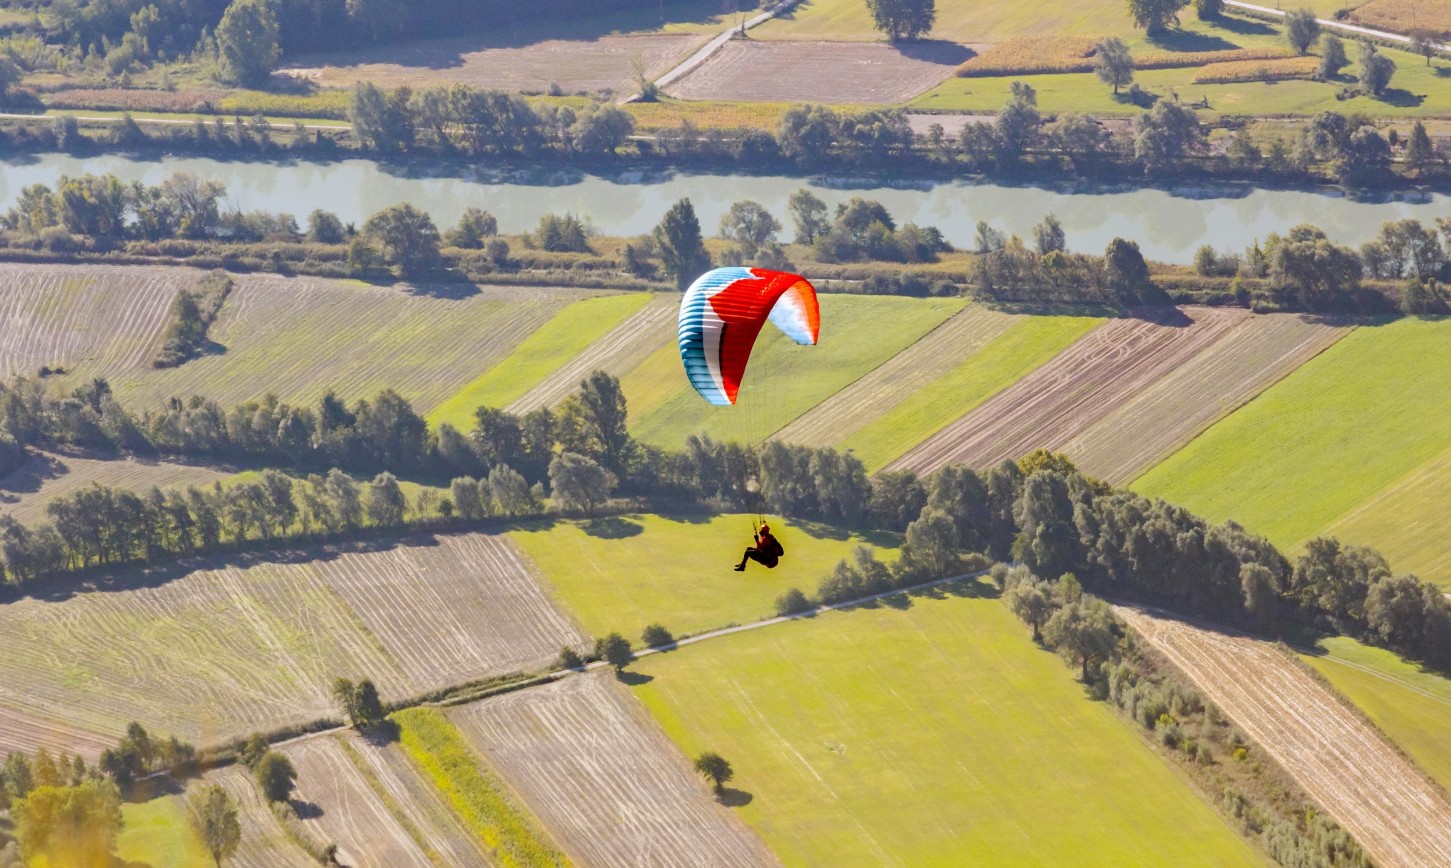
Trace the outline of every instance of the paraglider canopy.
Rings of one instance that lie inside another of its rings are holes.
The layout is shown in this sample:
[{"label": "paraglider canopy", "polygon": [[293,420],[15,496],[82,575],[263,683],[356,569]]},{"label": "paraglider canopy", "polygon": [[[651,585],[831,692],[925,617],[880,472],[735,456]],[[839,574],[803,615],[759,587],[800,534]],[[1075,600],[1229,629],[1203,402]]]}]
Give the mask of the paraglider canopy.
[{"label": "paraglider canopy", "polygon": [[799,275],[756,268],[726,267],[707,272],[692,283],[682,300],[679,317],[679,341],[682,360],[693,388],[707,401],[720,407],[734,404],[758,334],[767,319],[797,344],[816,345],[819,336],[820,314],[815,288]]}]

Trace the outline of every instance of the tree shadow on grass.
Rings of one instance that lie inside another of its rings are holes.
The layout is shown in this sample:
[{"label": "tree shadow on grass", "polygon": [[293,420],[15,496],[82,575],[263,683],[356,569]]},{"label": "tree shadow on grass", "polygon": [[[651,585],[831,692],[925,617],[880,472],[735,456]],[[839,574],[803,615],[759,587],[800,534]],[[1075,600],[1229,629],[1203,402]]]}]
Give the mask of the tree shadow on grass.
[{"label": "tree shadow on grass", "polygon": [[1272,35],[1276,33],[1275,28],[1268,23],[1253,19],[1232,16],[1224,14],[1212,24],[1218,28],[1229,31],[1238,35]]},{"label": "tree shadow on grass", "polygon": [[891,47],[904,57],[936,64],[957,66],[976,56],[976,52],[966,46],[944,40],[925,39],[892,43]]},{"label": "tree shadow on grass", "polygon": [[1239,48],[1238,44],[1217,35],[1181,30],[1171,30],[1158,35],[1149,37],[1148,41],[1157,48],[1165,51],[1179,53],[1223,51]]},{"label": "tree shadow on grass", "polygon": [[1404,108],[1420,107],[1426,99],[1424,94],[1413,94],[1409,91],[1402,88],[1390,88],[1380,97],[1381,101],[1389,105]]},{"label": "tree shadow on grass", "polygon": [[616,673],[616,677],[621,683],[632,687],[642,685],[654,680],[654,676],[628,670],[620,670]]},{"label": "tree shadow on grass", "polygon": [[581,527],[587,535],[602,539],[618,540],[637,536],[643,533],[644,525],[621,516],[608,516],[590,520],[582,523]]},{"label": "tree shadow on grass", "polygon": [[754,797],[751,793],[731,787],[723,787],[716,792],[716,800],[724,806],[731,808],[739,808],[751,803]]}]

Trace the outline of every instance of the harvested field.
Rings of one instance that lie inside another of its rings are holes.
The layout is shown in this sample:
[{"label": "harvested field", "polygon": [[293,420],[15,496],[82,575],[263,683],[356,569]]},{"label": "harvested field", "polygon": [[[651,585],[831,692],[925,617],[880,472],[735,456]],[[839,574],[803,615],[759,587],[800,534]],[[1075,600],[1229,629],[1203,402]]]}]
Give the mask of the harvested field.
[{"label": "harvested field", "polygon": [[[956,1],[936,3],[936,17],[929,37],[964,42],[997,42],[1017,35],[1070,33],[1096,36],[1108,33],[1129,33],[1134,29],[1125,4],[1108,0],[1042,0],[1026,3],[980,3]],[[791,40],[820,39],[834,41],[851,40],[873,42],[882,38],[865,3],[860,0],[810,0],[784,15],[753,30],[751,36],[758,39]]]},{"label": "harvested field", "polygon": [[659,296],[636,314],[587,347],[506,408],[510,411],[520,415],[541,407],[554,407],[570,394],[577,390],[581,381],[595,370],[604,370],[619,378],[639,365],[653,352],[671,343],[675,335],[679,297],[667,294]]},{"label": "harvested field", "polygon": [[226,348],[224,353],[205,355],[176,368],[152,371],[112,382],[122,399],[154,404],[174,395],[204,394],[226,403],[253,399],[271,391],[284,400],[314,401],[330,388],[346,399],[371,397],[384,388],[393,388],[425,412],[452,395],[498,361],[564,306],[592,294],[575,290],[484,287],[474,293],[455,286],[377,287],[350,281],[256,275],[241,278],[209,333],[212,340]]},{"label": "harvested field", "polygon": [[668,87],[670,95],[684,99],[719,100],[729,99],[752,102],[799,102],[888,104],[903,102],[945,81],[972,53],[970,48],[950,43],[924,43],[906,48],[874,43],[852,44],[815,42],[785,43],[738,40],[728,42],[699,67]]},{"label": "harvested field", "polygon": [[1196,683],[1239,726],[1284,767],[1317,803],[1346,828],[1381,866],[1418,866],[1451,864],[1451,806],[1444,793],[1326,688],[1270,642],[1220,633],[1130,608],[1117,607],[1117,612]]},{"label": "harvested field", "polygon": [[449,716],[475,747],[485,754],[567,851],[582,865],[678,866],[767,865],[776,862],[759,840],[714,799],[687,761],[610,672],[599,670],[534,690],[516,692],[454,709]]},{"label": "harvested field", "polygon": [[1252,316],[1208,348],[1061,447],[1084,472],[1115,484],[1126,484],[1225,416],[1349,333],[1354,324],[1292,314]]},{"label": "harvested field", "polygon": [[1425,29],[1437,34],[1442,38],[1451,39],[1451,6],[1443,0],[1370,0],[1355,9],[1350,18],[1353,22],[1368,27],[1399,33],[1408,33],[1417,28]]},{"label": "harvested field", "polygon": [[[213,558],[202,569],[178,567],[145,573],[128,571],[102,583],[102,590],[62,589],[42,599],[21,598],[0,607],[0,631],[12,644],[0,661],[0,708],[43,717],[62,715],[70,724],[115,736],[132,719],[199,744],[336,714],[329,690],[332,679],[344,674],[371,676],[386,699],[412,695],[452,683],[540,666],[567,644],[583,647],[585,637],[551,605],[507,537],[472,535],[410,538],[399,543],[285,553],[275,560],[239,556],[222,566]],[[16,736],[0,729],[0,743]]]},{"label": "harvested field", "polygon": [[232,797],[238,807],[238,817],[241,828],[241,841],[237,850],[226,863],[237,868],[315,868],[317,862],[289,839],[246,768],[235,765],[209,771],[201,780],[204,784],[220,784]]},{"label": "harvested field", "polygon": [[229,475],[226,471],[204,466],[138,458],[100,459],[34,451],[27,463],[15,472],[0,478],[0,515],[8,515],[25,524],[34,524],[46,519],[45,507],[53,500],[94,483],[143,493],[156,486],[164,489],[194,485],[208,485]]},{"label": "harvested field", "polygon": [[821,403],[776,433],[773,438],[784,442],[821,445],[838,443],[863,426],[891,410],[915,392],[942,376],[1022,318],[974,305],[954,315],[925,336],[861,378]]},{"label": "harvested field", "polygon": [[1206,308],[1182,308],[1158,313],[1158,320],[1118,318],[1099,327],[1052,360],[982,404],[892,464],[887,469],[911,469],[924,474],[947,464],[960,463],[980,468],[989,467],[1005,459],[1015,459],[1037,448],[1057,449],[1224,336],[1249,315],[1248,311]]},{"label": "harvested field", "polygon": [[64,366],[78,383],[95,376],[108,377],[150,368],[168,321],[168,310],[179,289],[190,288],[203,272],[184,268],[137,268],[97,266],[44,266],[6,264],[6,275],[0,293],[0,380],[19,374],[34,375],[41,366]]},{"label": "harvested field", "polygon": [[633,92],[636,83],[631,58],[642,57],[648,77],[658,77],[708,39],[703,35],[660,34],[632,36],[606,36],[585,40],[552,39],[528,43],[473,37],[421,40],[390,46],[300,57],[282,73],[327,87],[349,87],[362,80],[390,88],[406,85],[415,88],[459,83],[482,88],[543,93],[556,84],[566,93],[602,91]]},{"label": "harvested field", "polygon": [[7,708],[0,711],[0,756],[15,751],[32,754],[43,746],[54,754],[62,750],[85,757],[90,762],[98,758],[102,750],[115,747],[115,738],[102,735],[51,719]]}]

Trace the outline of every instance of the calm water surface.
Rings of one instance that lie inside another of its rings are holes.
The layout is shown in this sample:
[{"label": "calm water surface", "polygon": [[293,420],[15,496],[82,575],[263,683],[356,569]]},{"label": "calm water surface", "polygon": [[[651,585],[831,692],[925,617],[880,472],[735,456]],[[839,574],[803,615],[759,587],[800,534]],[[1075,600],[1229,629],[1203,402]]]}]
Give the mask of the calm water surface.
[{"label": "calm water surface", "polygon": [[497,216],[501,231],[512,233],[532,229],[544,213],[569,211],[589,218],[601,233],[626,236],[650,231],[673,201],[689,196],[708,235],[734,200],[757,200],[789,227],[785,202],[791,193],[805,185],[831,205],[857,195],[881,200],[899,221],[938,226],[954,245],[970,246],[979,219],[1027,238],[1031,227],[1051,210],[1063,222],[1071,250],[1099,253],[1115,235],[1137,240],[1148,257],[1169,262],[1188,262],[1201,244],[1238,250],[1258,238],[1302,222],[1314,222],[1340,243],[1360,244],[1374,235],[1382,221],[1410,216],[1422,219],[1451,216],[1451,196],[1413,192],[1362,202],[1331,192],[1257,189],[1225,186],[1193,189],[1033,187],[966,182],[894,184],[881,178],[740,176],[638,171],[602,176],[567,170],[524,170],[498,173],[451,164],[391,166],[360,159],[331,162],[237,162],[185,157],[146,161],[111,155],[83,158],[48,153],[0,162],[0,208],[11,207],[23,186],[39,182],[52,186],[62,174],[109,173],[155,185],[174,172],[187,171],[223,182],[232,206],[294,213],[301,222],[314,207],[334,211],[345,221],[360,224],[368,215],[402,201],[429,211],[442,228],[452,225],[466,207],[478,206]]}]

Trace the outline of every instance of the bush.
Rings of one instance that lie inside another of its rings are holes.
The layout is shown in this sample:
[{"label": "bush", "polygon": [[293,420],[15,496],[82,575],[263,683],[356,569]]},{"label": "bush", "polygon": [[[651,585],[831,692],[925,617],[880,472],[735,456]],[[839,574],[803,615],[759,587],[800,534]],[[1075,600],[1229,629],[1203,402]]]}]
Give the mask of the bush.
[{"label": "bush", "polygon": [[675,640],[671,632],[659,623],[648,625],[643,631],[642,640],[647,647],[657,648],[675,645]]},{"label": "bush", "polygon": [[564,669],[580,669],[585,665],[583,660],[579,654],[571,648],[566,647],[560,650],[558,661],[558,667]]},{"label": "bush", "polygon": [[786,616],[804,613],[814,608],[811,601],[800,589],[792,588],[778,597],[775,604],[777,616]]}]

